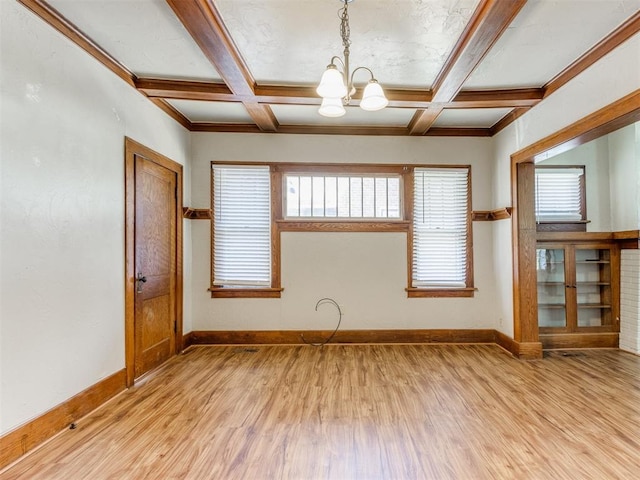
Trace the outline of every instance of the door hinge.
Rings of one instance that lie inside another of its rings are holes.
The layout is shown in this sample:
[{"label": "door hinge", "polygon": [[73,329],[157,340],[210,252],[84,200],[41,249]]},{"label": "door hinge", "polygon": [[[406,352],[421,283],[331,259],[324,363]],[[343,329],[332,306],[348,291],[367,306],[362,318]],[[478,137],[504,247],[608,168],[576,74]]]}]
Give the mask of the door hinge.
[{"label": "door hinge", "polygon": [[174,333],[178,334],[177,333],[177,321],[174,321]]},{"label": "door hinge", "polygon": [[178,189],[177,184],[174,189],[174,195],[176,201],[178,198]]}]

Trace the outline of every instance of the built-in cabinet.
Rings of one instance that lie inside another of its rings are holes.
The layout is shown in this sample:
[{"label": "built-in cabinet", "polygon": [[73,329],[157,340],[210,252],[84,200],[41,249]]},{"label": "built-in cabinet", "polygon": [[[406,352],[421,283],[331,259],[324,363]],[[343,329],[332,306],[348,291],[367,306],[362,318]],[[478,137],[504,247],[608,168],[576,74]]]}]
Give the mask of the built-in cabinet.
[{"label": "built-in cabinet", "polygon": [[[548,347],[559,346],[586,346],[584,338],[575,337],[575,344],[571,345],[571,338],[565,334],[619,333],[619,247],[613,242],[544,242],[538,241],[536,251],[538,322],[541,339]],[[612,342],[612,337],[602,336],[606,347]],[[589,341],[595,346],[599,346],[592,335]],[[559,337],[563,339],[562,345],[557,345]]]}]

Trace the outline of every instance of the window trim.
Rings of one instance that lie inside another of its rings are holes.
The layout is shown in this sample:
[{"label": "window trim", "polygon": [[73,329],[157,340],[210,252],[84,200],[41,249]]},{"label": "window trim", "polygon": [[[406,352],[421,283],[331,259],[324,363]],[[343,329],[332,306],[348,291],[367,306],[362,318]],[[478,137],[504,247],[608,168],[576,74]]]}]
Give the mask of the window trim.
[{"label": "window trim", "polygon": [[405,186],[405,192],[406,198],[411,198],[411,206],[413,207],[414,195],[414,168],[466,168],[468,172],[467,224],[466,258],[465,279],[465,287],[436,287],[432,288],[424,287],[413,287],[413,240],[414,236],[413,209],[409,209],[409,215],[408,219],[410,223],[409,230],[407,237],[407,270],[408,274],[406,291],[409,298],[457,297],[474,297],[476,289],[474,285],[473,252],[473,243],[472,218],[473,214],[472,207],[472,169],[471,165],[450,164],[446,165],[412,165],[410,179]]},{"label": "window trim", "polygon": [[214,241],[215,217],[212,213],[210,225],[210,285],[208,289],[212,298],[280,298],[283,288],[281,288],[280,265],[280,234],[274,218],[274,209],[281,204],[274,192],[274,172],[273,165],[267,162],[246,162],[210,161],[210,200],[211,212],[214,212],[214,183],[213,166],[218,165],[249,166],[269,166],[270,175],[271,203],[271,287],[240,287],[218,286],[214,285],[214,250],[215,246]]},{"label": "window trim", "polygon": [[[251,288],[213,287],[213,264],[214,252],[213,235],[215,226],[213,217],[211,223],[211,277],[209,290],[212,298],[281,298],[281,247],[281,232],[407,232],[407,281],[405,290],[408,298],[453,297],[473,297],[475,292],[473,266],[472,197],[472,165],[464,164],[377,164],[354,163],[346,164],[250,162],[220,161],[212,161],[211,165],[270,166],[271,196],[271,241],[272,276],[270,288],[259,287]],[[413,251],[413,232],[414,168],[468,168],[469,186],[467,213],[467,253],[465,287],[436,288],[412,287]],[[284,218],[283,176],[288,173],[299,174],[400,174],[402,184],[400,189],[402,218],[398,220],[385,218],[377,219],[359,219],[351,220],[328,218]],[[211,207],[213,212],[213,174],[210,178]]]},{"label": "window trim", "polygon": [[[582,169],[582,174],[580,177],[579,183],[581,201],[580,220],[538,220],[536,213],[537,209],[534,203],[534,213],[537,232],[561,231],[564,232],[586,232],[586,224],[590,222],[587,218],[586,176],[586,169],[585,165],[561,164],[563,165],[534,165],[534,178],[535,180],[536,170],[571,169]],[[534,201],[537,202],[536,193],[537,195],[537,186],[534,184]]]}]

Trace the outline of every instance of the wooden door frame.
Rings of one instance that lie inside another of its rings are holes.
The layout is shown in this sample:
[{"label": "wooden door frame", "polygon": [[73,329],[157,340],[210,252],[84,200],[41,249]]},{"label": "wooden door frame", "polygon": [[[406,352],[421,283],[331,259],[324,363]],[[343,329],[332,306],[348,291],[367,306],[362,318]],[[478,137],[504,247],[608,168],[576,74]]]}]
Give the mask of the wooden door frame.
[{"label": "wooden door frame", "polygon": [[514,326],[514,339],[519,346],[519,356],[523,358],[542,358],[542,348],[538,335],[535,255],[536,237],[534,208],[533,165],[536,160],[542,160],[566,151],[636,122],[640,120],[640,89],[599,110],[511,155],[512,223],[512,247]]},{"label": "wooden door frame", "polygon": [[175,173],[176,177],[177,195],[175,209],[176,247],[175,312],[176,318],[175,349],[176,355],[183,349],[183,241],[182,212],[183,168],[180,164],[150,149],[126,136],[125,138],[125,351],[126,383],[128,388],[134,384],[135,374],[135,238],[135,157],[140,156]]}]

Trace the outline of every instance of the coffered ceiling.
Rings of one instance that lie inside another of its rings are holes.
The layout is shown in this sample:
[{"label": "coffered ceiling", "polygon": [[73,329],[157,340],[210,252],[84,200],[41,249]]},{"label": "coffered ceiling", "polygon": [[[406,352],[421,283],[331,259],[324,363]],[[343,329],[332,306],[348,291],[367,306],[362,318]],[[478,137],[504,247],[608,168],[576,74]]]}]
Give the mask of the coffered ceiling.
[{"label": "coffered ceiling", "polygon": [[356,0],[349,4],[352,67],[370,67],[391,101],[386,109],[368,113],[357,107],[366,75],[354,79],[359,90],[343,118],[325,118],[316,113],[321,100],[314,90],[332,56],[342,54],[339,12],[344,2],[337,0],[18,0],[126,81],[188,129],[198,131],[394,135],[493,135],[640,30],[640,0]]}]

